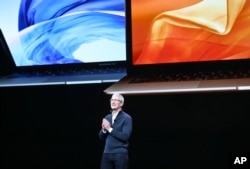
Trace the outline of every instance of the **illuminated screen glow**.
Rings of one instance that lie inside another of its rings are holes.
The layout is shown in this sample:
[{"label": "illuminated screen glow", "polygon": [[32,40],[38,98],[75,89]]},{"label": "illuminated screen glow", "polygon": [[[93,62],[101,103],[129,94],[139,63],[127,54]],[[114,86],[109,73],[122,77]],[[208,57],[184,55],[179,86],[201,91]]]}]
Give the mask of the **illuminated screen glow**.
[{"label": "illuminated screen glow", "polygon": [[48,65],[61,64],[106,62],[117,61],[125,61],[126,57],[125,26],[125,7],[124,0],[41,0],[13,0],[2,2],[0,8],[0,15],[4,16],[0,21],[0,26],[3,32],[17,66]]},{"label": "illuminated screen glow", "polygon": [[132,61],[134,65],[150,64],[171,63],[209,61],[243,59],[250,58],[250,31],[249,27],[250,23],[250,4],[249,0],[176,0],[178,1],[166,0],[162,1],[156,0],[131,0],[132,30]]}]

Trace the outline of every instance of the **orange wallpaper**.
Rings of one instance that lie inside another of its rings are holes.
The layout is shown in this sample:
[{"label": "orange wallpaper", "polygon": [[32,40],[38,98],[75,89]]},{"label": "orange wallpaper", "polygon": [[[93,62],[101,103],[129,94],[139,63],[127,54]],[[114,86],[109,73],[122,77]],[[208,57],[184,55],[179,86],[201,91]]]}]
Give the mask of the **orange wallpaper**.
[{"label": "orange wallpaper", "polygon": [[133,58],[134,64],[168,63],[173,62],[186,62],[203,61],[216,60],[237,59],[250,58],[250,5],[249,0],[178,0],[175,1],[171,0],[134,0],[131,1],[132,9],[132,32]]}]

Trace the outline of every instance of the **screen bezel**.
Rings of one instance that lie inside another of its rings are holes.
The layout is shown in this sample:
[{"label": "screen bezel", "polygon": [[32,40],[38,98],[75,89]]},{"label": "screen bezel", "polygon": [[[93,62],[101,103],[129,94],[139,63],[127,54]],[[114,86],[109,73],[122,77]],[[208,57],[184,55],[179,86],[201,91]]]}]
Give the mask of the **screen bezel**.
[{"label": "screen bezel", "polygon": [[[127,54],[125,53],[125,55],[124,60],[114,60],[100,61],[76,63],[55,64],[47,64],[41,65],[37,64],[31,65],[21,65],[17,66],[15,61],[13,57],[11,59],[11,60],[15,66],[15,69],[19,69],[24,70],[24,69],[29,70],[33,70],[33,69],[37,70],[44,69],[49,69],[68,68],[73,68],[71,67],[80,68],[84,68],[109,67],[118,67],[125,66],[127,62]],[[126,29],[126,6],[127,1],[124,0],[124,11],[125,17],[124,24],[125,22],[124,29],[125,29]],[[10,51],[8,55],[10,55],[7,57],[10,57],[13,55],[9,45],[8,42],[5,37],[4,37],[7,45],[8,45],[9,51]],[[126,30],[125,31],[124,34],[125,41],[124,52],[127,52],[126,51]],[[3,36],[4,36],[4,31],[2,28]]]},{"label": "screen bezel", "polygon": [[166,63],[144,64],[134,64],[133,61],[133,51],[132,30],[132,2],[128,0],[127,4],[126,13],[126,19],[127,27],[126,25],[127,43],[127,52],[128,66],[128,72],[131,74],[139,74],[146,73],[144,74],[152,73],[152,69],[154,73],[161,72],[192,72],[205,71],[220,70],[224,71],[228,70],[232,70],[249,69],[250,65],[250,60],[249,58],[243,59],[223,60],[205,61],[190,62],[174,63]]}]

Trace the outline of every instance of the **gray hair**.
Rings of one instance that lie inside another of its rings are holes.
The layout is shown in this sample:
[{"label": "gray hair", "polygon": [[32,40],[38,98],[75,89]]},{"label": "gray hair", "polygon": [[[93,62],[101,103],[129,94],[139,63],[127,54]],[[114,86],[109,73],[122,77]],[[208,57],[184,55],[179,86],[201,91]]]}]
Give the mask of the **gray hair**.
[{"label": "gray hair", "polygon": [[119,93],[115,93],[111,96],[118,96],[119,100],[123,103],[124,103],[124,99],[123,95],[122,95]]}]

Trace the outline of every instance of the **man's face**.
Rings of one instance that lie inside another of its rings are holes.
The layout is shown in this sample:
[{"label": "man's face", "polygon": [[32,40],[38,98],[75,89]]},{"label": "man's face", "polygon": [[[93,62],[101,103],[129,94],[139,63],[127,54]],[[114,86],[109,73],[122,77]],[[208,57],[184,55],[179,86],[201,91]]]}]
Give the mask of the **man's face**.
[{"label": "man's face", "polygon": [[113,97],[112,95],[112,98],[110,100],[111,109],[113,110],[117,110],[121,109],[121,108],[123,104],[120,100],[119,97],[114,95]]}]

